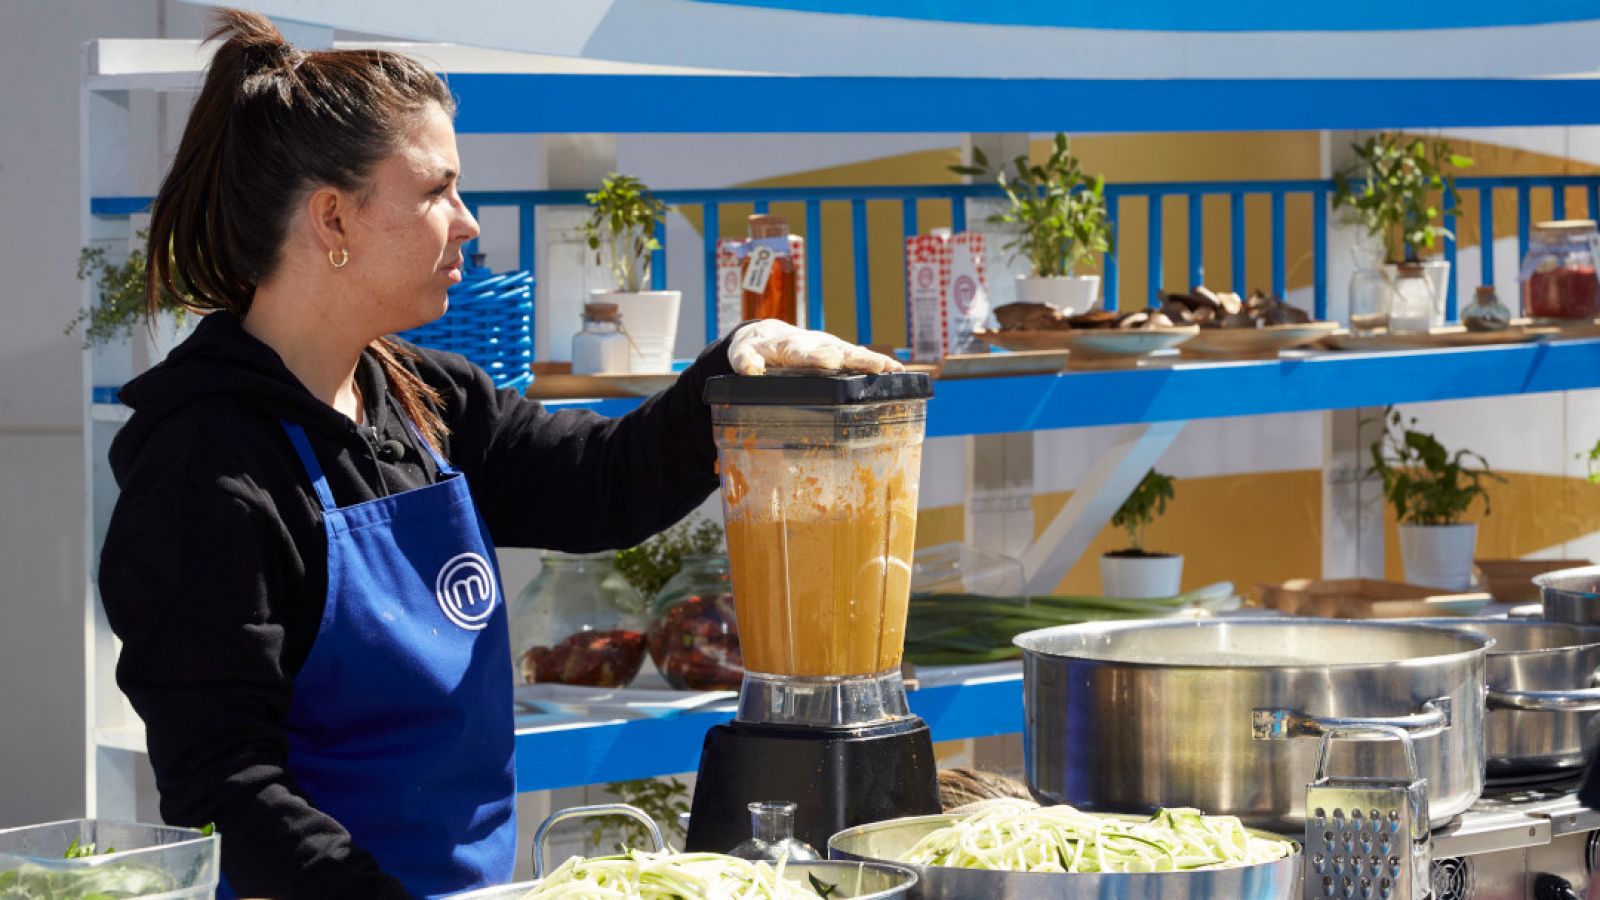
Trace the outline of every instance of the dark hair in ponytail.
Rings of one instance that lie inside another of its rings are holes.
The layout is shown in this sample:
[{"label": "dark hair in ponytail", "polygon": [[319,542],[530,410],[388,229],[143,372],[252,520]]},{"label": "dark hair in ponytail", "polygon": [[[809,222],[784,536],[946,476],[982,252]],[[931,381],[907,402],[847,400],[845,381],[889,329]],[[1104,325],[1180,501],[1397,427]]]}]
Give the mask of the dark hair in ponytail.
[{"label": "dark hair in ponytail", "polygon": [[[296,51],[264,15],[222,8],[208,40],[220,40],[169,171],[154,201],[148,239],[146,305],[153,315],[163,292],[200,311],[226,310],[242,317],[248,312],[257,286],[277,268],[294,204],[312,186],[329,185],[357,194],[364,190],[375,164],[395,150],[414,117],[433,103],[453,115],[454,101],[442,80],[415,61],[395,53],[367,50]],[[439,447],[445,432],[438,393],[401,363],[416,354],[386,336],[370,345],[397,400],[431,443]]]}]

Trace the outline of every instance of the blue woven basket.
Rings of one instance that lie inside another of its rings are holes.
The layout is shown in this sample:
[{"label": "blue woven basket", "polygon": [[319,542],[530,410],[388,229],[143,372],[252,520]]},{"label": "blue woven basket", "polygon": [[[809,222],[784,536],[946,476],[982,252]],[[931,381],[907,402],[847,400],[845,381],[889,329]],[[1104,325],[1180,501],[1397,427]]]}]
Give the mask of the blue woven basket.
[{"label": "blue woven basket", "polygon": [[532,382],[529,366],[533,359],[533,275],[525,270],[494,275],[489,269],[469,266],[464,272],[464,280],[449,290],[449,309],[441,319],[398,335],[419,346],[461,354],[487,372],[497,387],[523,390]]}]

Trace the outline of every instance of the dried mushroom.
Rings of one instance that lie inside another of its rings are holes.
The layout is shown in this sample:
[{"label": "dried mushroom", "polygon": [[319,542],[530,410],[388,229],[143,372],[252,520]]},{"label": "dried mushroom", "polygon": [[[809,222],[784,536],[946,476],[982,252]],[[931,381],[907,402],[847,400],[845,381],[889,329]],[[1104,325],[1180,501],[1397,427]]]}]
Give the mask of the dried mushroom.
[{"label": "dried mushroom", "polygon": [[1301,324],[1310,323],[1311,317],[1304,311],[1286,303],[1279,298],[1259,291],[1253,292],[1246,301],[1233,292],[1217,292],[1200,285],[1189,294],[1173,293],[1165,295],[1161,310],[1171,321],[1183,324],[1197,324],[1206,328],[1257,328],[1270,325]]}]

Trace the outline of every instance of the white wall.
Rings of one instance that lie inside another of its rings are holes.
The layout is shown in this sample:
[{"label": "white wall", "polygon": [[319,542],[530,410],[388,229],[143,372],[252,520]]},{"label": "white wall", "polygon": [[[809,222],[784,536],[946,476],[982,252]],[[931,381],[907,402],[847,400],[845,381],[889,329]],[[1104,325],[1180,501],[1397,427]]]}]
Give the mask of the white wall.
[{"label": "white wall", "polygon": [[98,36],[157,36],[157,1],[35,0],[0,4],[0,270],[6,273],[0,330],[0,567],[5,586],[0,591],[0,772],[7,773],[0,794],[0,826],[83,814],[86,796],[87,713],[85,707],[86,530],[84,424],[85,364],[76,339],[62,332],[81,302],[75,272],[83,197],[79,181],[79,44]]}]

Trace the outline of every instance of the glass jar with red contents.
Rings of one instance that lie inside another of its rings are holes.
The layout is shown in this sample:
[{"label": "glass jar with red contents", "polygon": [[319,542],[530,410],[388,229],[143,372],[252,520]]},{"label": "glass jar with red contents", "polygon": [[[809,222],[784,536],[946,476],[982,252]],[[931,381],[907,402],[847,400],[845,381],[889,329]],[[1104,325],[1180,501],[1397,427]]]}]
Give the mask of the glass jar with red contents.
[{"label": "glass jar with red contents", "polygon": [[1596,223],[1591,220],[1568,220],[1538,223],[1531,232],[1529,246],[1521,270],[1523,314],[1535,319],[1590,320],[1600,316],[1600,280],[1596,273],[1597,247]]},{"label": "glass jar with red contents", "polygon": [[611,688],[627,686],[639,672],[646,649],[647,615],[643,599],[615,568],[613,554],[570,554],[550,553],[545,556],[540,573],[519,594],[509,612],[514,673],[520,683],[556,683]]},{"label": "glass jar with red contents", "polygon": [[743,680],[744,672],[728,559],[720,554],[687,556],[680,571],[664,585],[654,601],[648,639],[650,655],[666,681],[675,688],[687,690],[738,690]]}]

